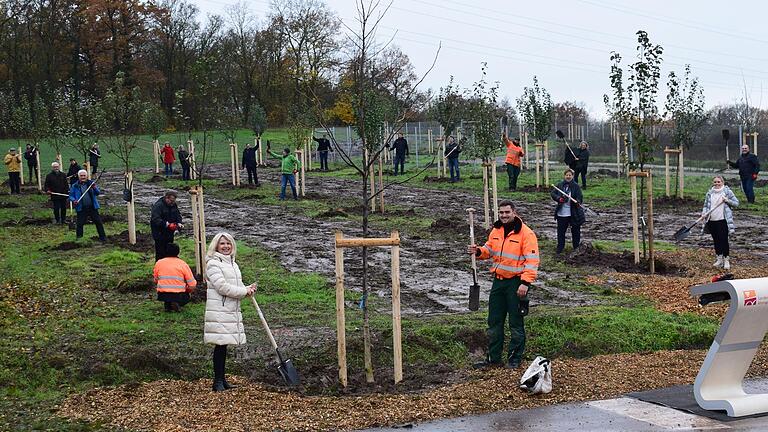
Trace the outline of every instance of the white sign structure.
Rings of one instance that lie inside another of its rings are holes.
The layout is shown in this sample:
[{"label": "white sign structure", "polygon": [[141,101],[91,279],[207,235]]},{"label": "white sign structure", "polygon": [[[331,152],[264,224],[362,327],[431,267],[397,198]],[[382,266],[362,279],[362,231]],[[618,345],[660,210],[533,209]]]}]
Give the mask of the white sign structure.
[{"label": "white sign structure", "polygon": [[712,345],[696,378],[694,385],[694,395],[699,406],[707,410],[725,410],[728,416],[737,417],[768,412],[768,394],[747,394],[743,388],[743,379],[768,329],[768,278],[756,278],[724,281],[693,287],[690,293],[695,296],[704,295],[703,301],[710,297],[713,301],[726,300],[730,295],[730,306]]}]

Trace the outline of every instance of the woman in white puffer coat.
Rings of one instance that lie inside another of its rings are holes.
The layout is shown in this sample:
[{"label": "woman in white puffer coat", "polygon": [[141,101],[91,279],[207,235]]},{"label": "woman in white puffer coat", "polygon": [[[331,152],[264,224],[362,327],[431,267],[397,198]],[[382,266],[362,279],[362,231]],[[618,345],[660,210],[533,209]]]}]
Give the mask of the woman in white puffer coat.
[{"label": "woman in white puffer coat", "polygon": [[241,299],[251,295],[256,291],[256,283],[244,286],[240,270],[235,260],[236,254],[236,245],[232,236],[227,233],[219,233],[214,237],[209,246],[206,256],[207,261],[206,268],[207,296],[205,315],[204,336],[204,342],[215,345],[213,353],[214,378],[213,391],[223,391],[233,387],[225,380],[225,365],[228,345],[240,345],[246,343],[246,339],[240,306]]}]

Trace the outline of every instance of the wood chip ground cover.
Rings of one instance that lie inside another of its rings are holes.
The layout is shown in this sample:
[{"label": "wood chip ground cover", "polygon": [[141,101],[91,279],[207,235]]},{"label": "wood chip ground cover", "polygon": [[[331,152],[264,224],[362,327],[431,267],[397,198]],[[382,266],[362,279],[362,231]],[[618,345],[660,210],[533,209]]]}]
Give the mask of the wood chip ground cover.
[{"label": "wood chip ground cover", "polygon": [[[209,379],[190,382],[166,380],[111,388],[98,388],[79,395],[73,395],[63,402],[57,414],[67,418],[104,422],[110,426],[153,431],[204,431],[215,430],[238,431],[295,431],[350,430],[378,426],[406,424],[419,421],[504,410],[528,408],[567,402],[611,398],[629,392],[692,383],[705,355],[703,349],[632,354],[605,355],[587,359],[564,359],[553,362],[554,391],[548,395],[531,396],[515,387],[521,372],[502,369],[473,373],[470,381],[440,388],[423,393],[379,394],[351,397],[302,396],[296,393],[272,390],[240,378],[232,379],[239,387],[228,392],[211,393]],[[750,374],[763,372],[768,364],[768,349],[762,347],[752,366]]]}]

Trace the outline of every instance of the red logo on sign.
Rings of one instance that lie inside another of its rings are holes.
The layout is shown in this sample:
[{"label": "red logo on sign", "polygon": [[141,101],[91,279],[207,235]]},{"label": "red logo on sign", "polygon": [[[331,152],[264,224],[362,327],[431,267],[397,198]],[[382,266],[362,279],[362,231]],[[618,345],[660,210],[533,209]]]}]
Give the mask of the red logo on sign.
[{"label": "red logo on sign", "polygon": [[754,290],[745,290],[744,292],[743,290],[744,298],[744,305],[746,306],[757,305],[757,298],[756,291]]}]

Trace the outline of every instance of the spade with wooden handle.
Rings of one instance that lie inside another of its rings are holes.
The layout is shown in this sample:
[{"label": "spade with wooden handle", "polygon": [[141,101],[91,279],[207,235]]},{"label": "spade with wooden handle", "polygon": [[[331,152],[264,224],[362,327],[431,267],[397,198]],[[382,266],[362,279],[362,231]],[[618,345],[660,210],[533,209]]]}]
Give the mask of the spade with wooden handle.
[{"label": "spade with wooden handle", "polygon": [[[477,281],[477,273],[476,258],[475,254],[471,254],[471,265],[472,269],[473,283],[470,287],[469,292],[469,310],[476,311],[479,309],[479,301],[480,287]],[[467,208],[470,231],[470,244],[475,245],[474,226],[474,216],[475,208]]]},{"label": "spade with wooden handle", "polygon": [[251,295],[251,299],[257,311],[259,318],[268,337],[271,345],[274,350],[279,363],[278,367],[278,371],[286,384],[290,386],[295,386],[300,385],[300,381],[298,373],[290,359],[284,359],[277,345],[273,335],[259,306],[255,298],[255,296]]}]

